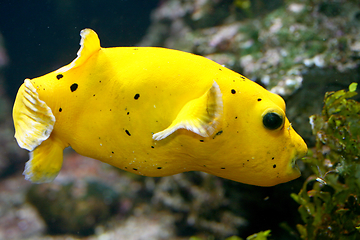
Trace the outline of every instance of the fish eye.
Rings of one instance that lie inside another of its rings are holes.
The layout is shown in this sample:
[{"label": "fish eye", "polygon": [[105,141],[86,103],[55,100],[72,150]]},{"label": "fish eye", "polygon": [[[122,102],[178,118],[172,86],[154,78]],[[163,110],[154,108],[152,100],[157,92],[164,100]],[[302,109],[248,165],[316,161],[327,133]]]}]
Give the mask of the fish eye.
[{"label": "fish eye", "polygon": [[267,129],[274,130],[278,129],[283,126],[284,122],[284,118],[279,114],[275,112],[267,112],[263,117],[263,124]]}]

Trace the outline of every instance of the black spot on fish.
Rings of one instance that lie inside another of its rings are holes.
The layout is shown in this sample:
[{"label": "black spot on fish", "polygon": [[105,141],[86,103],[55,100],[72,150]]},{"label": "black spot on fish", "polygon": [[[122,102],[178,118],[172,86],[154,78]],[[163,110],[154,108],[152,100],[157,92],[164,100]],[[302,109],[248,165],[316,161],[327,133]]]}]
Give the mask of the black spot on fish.
[{"label": "black spot on fish", "polygon": [[127,130],[125,130],[126,134],[129,136],[131,136],[130,132]]},{"label": "black spot on fish", "polygon": [[217,132],[213,138],[213,139],[217,136],[222,134],[224,132],[221,130],[218,132]]},{"label": "black spot on fish", "polygon": [[62,74],[58,74],[56,77],[58,80],[64,77],[63,76]]},{"label": "black spot on fish", "polygon": [[111,108],[110,111],[112,111]]},{"label": "black spot on fish", "polygon": [[157,169],[162,169],[162,167],[157,167]]},{"label": "black spot on fish", "polygon": [[236,115],[235,119],[239,118],[237,117]]},{"label": "black spot on fish", "polygon": [[135,94],[134,99],[137,100],[140,96],[140,94]]},{"label": "black spot on fish", "polygon": [[200,140],[200,142],[204,142],[204,140]]},{"label": "black spot on fish", "polygon": [[129,115],[129,112],[127,112],[127,115]]},{"label": "black spot on fish", "polygon": [[127,169],[127,167],[124,168]]},{"label": "black spot on fish", "polygon": [[273,168],[276,168],[276,164],[275,165],[274,163]]},{"label": "black spot on fish", "polygon": [[99,80],[99,83],[101,83],[101,80]]},{"label": "black spot on fish", "polygon": [[220,168],[223,170],[226,168],[224,167]]},{"label": "black spot on fish", "polygon": [[138,48],[134,48],[133,50],[140,50]]},{"label": "black spot on fish", "polygon": [[151,146],[151,148],[154,148],[154,146]]},{"label": "black spot on fish", "polygon": [[70,88],[71,92],[73,92],[77,90],[78,86],[78,85],[79,84],[75,83],[71,85]]},{"label": "black spot on fish", "polygon": [[263,99],[259,98],[258,97],[257,101],[261,101]]},{"label": "black spot on fish", "polygon": [[239,76],[243,79],[245,79],[245,77],[241,76]]},{"label": "black spot on fish", "polygon": [[220,71],[223,71],[221,70],[223,69],[219,68]]},{"label": "black spot on fish", "polygon": [[133,170],[137,171],[139,169],[133,168]]},{"label": "black spot on fish", "polygon": [[236,90],[235,89],[231,89],[231,93],[234,94],[236,94]]},{"label": "black spot on fish", "polygon": [[112,151],[112,154],[114,154],[114,151]]},{"label": "black spot on fish", "polygon": [[272,160],[274,160],[274,157],[272,157]]},{"label": "black spot on fish", "polygon": [[247,162],[251,161],[249,160],[248,158]]},{"label": "black spot on fish", "polygon": [[95,94],[93,94],[93,97],[95,97]]},{"label": "black spot on fish", "polygon": [[62,108],[60,106],[59,111],[60,112],[62,112]]}]

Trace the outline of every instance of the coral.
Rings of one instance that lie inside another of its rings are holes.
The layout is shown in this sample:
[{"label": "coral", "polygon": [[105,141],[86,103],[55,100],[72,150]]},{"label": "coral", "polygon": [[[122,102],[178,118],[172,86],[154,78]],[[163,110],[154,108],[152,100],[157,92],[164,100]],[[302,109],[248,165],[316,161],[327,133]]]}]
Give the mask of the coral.
[{"label": "coral", "polygon": [[23,176],[16,176],[8,177],[0,181],[0,239],[26,239],[44,234],[47,228],[35,208],[25,201],[24,193],[30,184],[28,181],[24,180]]},{"label": "coral", "polygon": [[48,226],[49,232],[57,234],[71,233],[81,235],[87,235],[94,234],[94,227],[109,219],[116,211],[119,196],[111,187],[97,181],[84,179],[86,180],[75,182],[71,181],[67,183],[59,184],[54,184],[32,185],[27,196],[29,202],[36,207]]},{"label": "coral", "polygon": [[156,208],[164,210],[167,209],[173,212],[177,217],[176,225],[180,235],[186,235],[197,232],[202,232],[209,236],[215,236],[221,239],[238,233],[238,228],[246,225],[246,221],[241,217],[237,216],[226,207],[228,199],[225,197],[225,193],[222,184],[222,180],[206,173],[198,172],[190,172],[192,173],[179,174],[169,177],[161,178],[157,184],[153,194],[152,201]]},{"label": "coral", "polygon": [[358,84],[354,83],[349,86],[349,91],[342,90],[335,92],[330,92],[325,95],[324,106],[321,115],[314,115],[310,117],[313,132],[316,136],[316,147],[313,153],[304,161],[312,168],[313,174],[305,182],[301,190],[298,195],[292,193],[292,197],[301,205],[299,211],[305,224],[297,226],[302,238],[307,240],[316,239],[360,239],[360,164],[359,160],[360,154],[360,103],[349,98],[353,97],[357,94],[355,91]]}]

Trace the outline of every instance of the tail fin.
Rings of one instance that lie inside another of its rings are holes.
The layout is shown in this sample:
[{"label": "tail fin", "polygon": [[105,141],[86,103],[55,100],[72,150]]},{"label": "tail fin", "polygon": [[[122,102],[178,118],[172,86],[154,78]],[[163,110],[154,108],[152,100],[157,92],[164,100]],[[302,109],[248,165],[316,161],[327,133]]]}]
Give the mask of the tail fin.
[{"label": "tail fin", "polygon": [[31,151],[41,144],[41,142],[49,138],[54,126],[55,122],[55,118],[51,110],[44,101],[40,99],[35,87],[33,85],[29,79],[25,79],[24,84],[20,88],[17,95],[14,105],[13,110],[13,118],[15,130],[15,137],[20,147]]},{"label": "tail fin", "polygon": [[35,183],[45,183],[53,181],[58,174],[62,166],[63,158],[63,151],[64,147],[62,143],[51,137],[44,141],[31,152],[30,153],[30,160],[26,163],[25,168],[23,175],[25,175],[25,179]]},{"label": "tail fin", "polygon": [[33,85],[29,79],[26,79],[19,90],[14,104],[13,113],[13,117],[15,129],[15,137],[20,147],[30,151],[30,159],[26,164],[24,174],[26,179],[36,183],[51,182],[57,175],[61,168],[63,160],[63,150],[65,146],[60,140],[56,140],[51,134],[55,124],[55,118],[50,108],[45,102],[40,99],[35,87]]}]

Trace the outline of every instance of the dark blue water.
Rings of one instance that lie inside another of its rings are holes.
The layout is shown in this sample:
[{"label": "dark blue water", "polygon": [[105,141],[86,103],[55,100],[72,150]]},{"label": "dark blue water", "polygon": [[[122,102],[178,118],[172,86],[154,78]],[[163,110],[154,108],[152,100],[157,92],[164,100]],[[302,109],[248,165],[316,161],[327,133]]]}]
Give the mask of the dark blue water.
[{"label": "dark blue water", "polygon": [[79,31],[84,28],[93,28],[99,35],[102,46],[129,46],[134,45],[141,39],[150,23],[150,13],[158,4],[158,0],[114,0],[110,1],[102,0],[78,0],[68,1],[58,0],[34,1],[30,0],[22,1],[0,0],[0,32],[4,37],[7,51],[11,62],[5,70],[6,88],[11,98],[14,98],[17,90],[25,78],[33,78],[57,69],[73,60],[79,47]]}]

